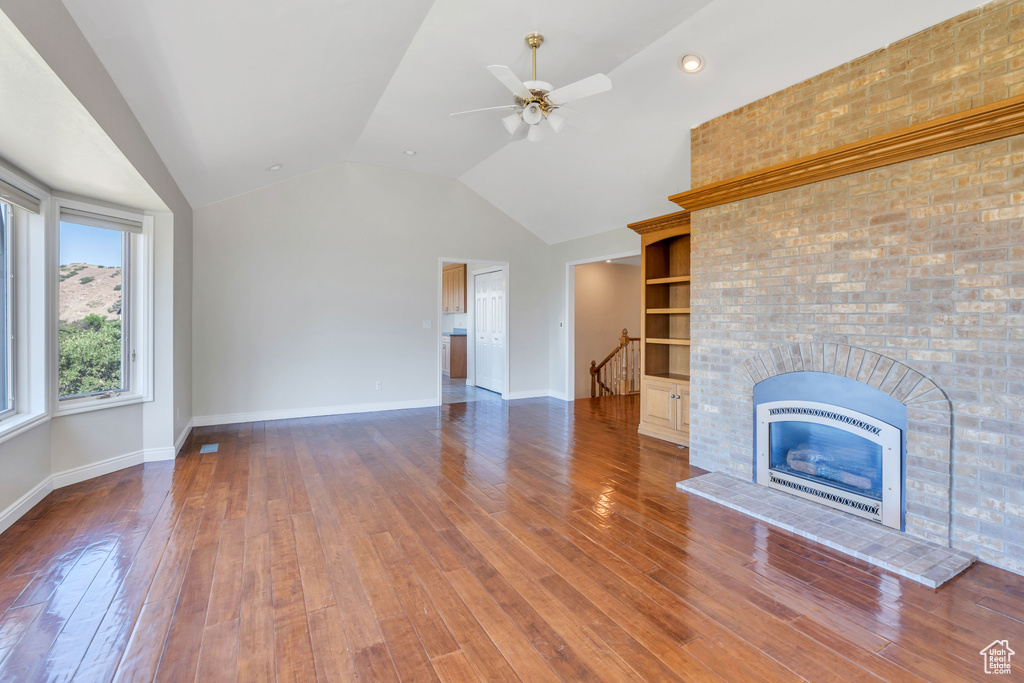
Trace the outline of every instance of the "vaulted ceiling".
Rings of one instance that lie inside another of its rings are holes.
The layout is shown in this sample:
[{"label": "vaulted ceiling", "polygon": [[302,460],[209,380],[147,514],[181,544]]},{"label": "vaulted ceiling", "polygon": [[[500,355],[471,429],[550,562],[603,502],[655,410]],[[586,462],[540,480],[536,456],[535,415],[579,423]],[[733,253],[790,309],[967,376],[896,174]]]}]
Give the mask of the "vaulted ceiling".
[{"label": "vaulted ceiling", "polygon": [[[981,4],[978,0],[642,0],[629,3],[607,1],[394,0],[386,3],[337,0],[63,0],[194,208],[333,164],[351,161],[457,178],[549,243],[605,231],[672,210],[666,196],[689,188],[688,132],[693,126]],[[538,54],[538,76],[556,87],[600,71],[611,76],[613,90],[575,103],[578,122],[539,142],[510,142],[497,111],[450,120],[450,112],[510,103],[510,94],[486,70],[487,64],[506,64],[524,79],[529,77],[530,53],[522,38],[533,30],[547,37]],[[704,55],[708,66],[698,74],[684,74],[675,64],[684,51]]]}]

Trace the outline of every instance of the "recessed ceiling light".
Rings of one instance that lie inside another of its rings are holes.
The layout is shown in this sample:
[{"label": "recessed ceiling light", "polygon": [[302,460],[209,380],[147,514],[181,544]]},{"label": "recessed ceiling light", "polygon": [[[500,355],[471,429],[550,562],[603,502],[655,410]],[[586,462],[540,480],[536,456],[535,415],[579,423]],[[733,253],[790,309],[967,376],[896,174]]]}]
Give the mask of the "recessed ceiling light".
[{"label": "recessed ceiling light", "polygon": [[679,68],[685,72],[690,73],[696,73],[704,69],[705,63],[702,57],[694,53],[688,53],[679,58]]},{"label": "recessed ceiling light", "polygon": [[267,170],[272,172],[277,171],[283,168],[283,164],[277,163],[279,164],[274,164],[268,167]]},{"label": "recessed ceiling light", "polygon": [[405,151],[404,149],[404,154],[408,156],[414,156],[418,153],[414,150],[410,149],[406,149]]}]

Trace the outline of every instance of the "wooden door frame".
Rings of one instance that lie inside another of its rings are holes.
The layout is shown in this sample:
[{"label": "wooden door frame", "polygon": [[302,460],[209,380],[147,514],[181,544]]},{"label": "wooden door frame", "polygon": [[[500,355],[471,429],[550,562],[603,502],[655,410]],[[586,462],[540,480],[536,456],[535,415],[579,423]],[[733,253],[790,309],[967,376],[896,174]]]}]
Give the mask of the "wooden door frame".
[{"label": "wooden door frame", "polygon": [[[439,257],[437,265],[437,303],[436,366],[437,388],[435,405],[442,405],[443,378],[441,372],[442,337],[443,295],[443,269],[445,264],[460,263],[466,264],[467,286],[466,296],[467,300],[467,365],[472,356],[472,366],[467,368],[467,385],[472,380],[475,387],[475,291],[474,268],[479,272],[502,271],[505,290],[504,317],[506,338],[504,348],[504,380],[501,396],[503,400],[508,400],[510,393],[510,299],[511,295],[510,280],[510,263],[506,261],[458,257]],[[469,302],[472,296],[474,306],[471,316]],[[474,340],[474,345],[469,344],[470,335]]]},{"label": "wooden door frame", "polygon": [[575,266],[637,256],[642,252],[638,249],[607,255],[593,257],[566,262],[565,308],[566,344],[563,356],[566,363],[563,392],[564,400],[571,402],[575,400]]}]

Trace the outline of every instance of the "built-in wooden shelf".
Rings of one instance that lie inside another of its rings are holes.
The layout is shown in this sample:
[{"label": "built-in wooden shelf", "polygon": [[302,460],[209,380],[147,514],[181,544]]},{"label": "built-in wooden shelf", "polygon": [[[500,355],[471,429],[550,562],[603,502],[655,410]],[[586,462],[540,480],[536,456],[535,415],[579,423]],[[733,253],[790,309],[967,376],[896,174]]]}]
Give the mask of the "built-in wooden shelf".
[{"label": "built-in wooden shelf", "polygon": [[634,223],[628,226],[641,236],[642,275],[641,304],[643,329],[641,335],[641,415],[637,432],[684,446],[688,445],[690,404],[689,391],[691,317],[690,298],[691,266],[690,214],[687,210]]},{"label": "built-in wooden shelf", "polygon": [[[1024,133],[1024,96],[1018,96],[824,151],[671,196],[669,200],[689,211],[697,211],[893,164],[916,159]],[[653,229],[663,222],[684,220],[678,213],[631,225],[639,232],[650,224]]]},{"label": "built-in wooden shelf", "polygon": [[664,380],[676,382],[690,382],[690,376],[688,375],[673,373],[661,373],[659,374],[645,374],[644,377],[648,379],[659,380]]},{"label": "built-in wooden shelf", "polygon": [[647,285],[682,283],[687,283],[691,281],[691,276],[687,275],[681,276],[655,278],[651,278],[646,281]]}]

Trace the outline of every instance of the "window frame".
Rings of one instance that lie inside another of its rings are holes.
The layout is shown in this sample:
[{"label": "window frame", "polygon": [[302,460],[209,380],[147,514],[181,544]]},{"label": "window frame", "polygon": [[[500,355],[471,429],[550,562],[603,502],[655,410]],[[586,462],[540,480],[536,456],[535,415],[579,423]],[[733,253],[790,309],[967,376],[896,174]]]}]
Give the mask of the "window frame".
[{"label": "window frame", "polygon": [[6,411],[0,420],[0,443],[6,442],[50,420],[48,383],[49,371],[49,355],[44,350],[49,348],[48,302],[49,248],[49,210],[51,195],[48,189],[23,175],[0,158],[0,200],[10,207],[8,230],[10,264],[8,294],[9,334],[11,340],[8,349],[11,360],[10,392],[13,397],[13,410]]},{"label": "window frame", "polygon": [[124,232],[127,236],[122,266],[122,390],[98,392],[79,396],[60,397],[58,380],[60,356],[59,343],[59,287],[53,284],[51,324],[50,328],[53,339],[51,392],[53,407],[51,411],[55,417],[139,403],[153,400],[153,218],[135,211],[62,197],[57,197],[53,203],[52,219],[53,227],[52,273],[51,282],[59,283],[59,249],[61,209],[79,210],[115,219],[142,222],[142,233]]},{"label": "window frame", "polygon": [[17,355],[18,330],[16,305],[17,267],[17,254],[14,236],[15,228],[14,206],[0,200],[0,210],[3,214],[3,234],[0,238],[4,243],[3,250],[5,261],[4,270],[7,280],[3,297],[3,315],[5,319],[4,328],[6,335],[3,360],[7,367],[4,386],[0,386],[0,391],[7,393],[10,403],[6,409],[0,410],[0,422],[18,414],[17,386],[18,388]]}]

